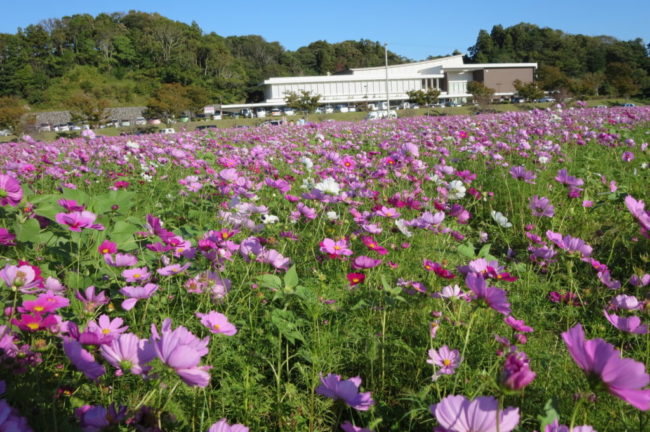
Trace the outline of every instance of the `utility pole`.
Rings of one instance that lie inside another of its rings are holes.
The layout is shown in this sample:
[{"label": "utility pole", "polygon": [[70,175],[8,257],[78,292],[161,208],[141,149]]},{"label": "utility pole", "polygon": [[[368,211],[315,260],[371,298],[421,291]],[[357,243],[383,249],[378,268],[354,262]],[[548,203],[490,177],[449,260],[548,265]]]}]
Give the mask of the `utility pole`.
[{"label": "utility pole", "polygon": [[390,110],[389,93],[388,69],[388,62],[387,47],[387,43],[384,44],[385,52],[385,76],[386,98],[386,119],[387,117],[388,119]]}]

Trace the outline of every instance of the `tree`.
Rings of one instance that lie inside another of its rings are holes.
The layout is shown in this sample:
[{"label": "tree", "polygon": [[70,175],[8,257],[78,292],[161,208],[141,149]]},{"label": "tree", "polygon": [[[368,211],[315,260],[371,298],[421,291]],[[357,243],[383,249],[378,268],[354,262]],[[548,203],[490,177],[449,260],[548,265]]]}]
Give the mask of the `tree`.
[{"label": "tree", "polygon": [[170,119],[181,115],[184,112],[190,110],[192,102],[186,95],[185,87],[177,83],[165,84],[158,88],[148,102],[145,117],[152,118],[161,118],[168,124]]},{"label": "tree", "polygon": [[300,92],[285,92],[285,104],[289,107],[302,112],[306,114],[313,113],[318,106],[320,99],[321,95],[318,94],[312,95],[310,91],[300,90]]},{"label": "tree", "polygon": [[0,97],[0,128],[8,129],[15,134],[20,130],[22,116],[27,113],[27,110],[18,98],[10,96],[6,97]]},{"label": "tree", "polygon": [[415,90],[407,91],[407,94],[409,97],[408,101],[411,103],[418,104],[422,106],[428,106],[432,105],[437,102],[441,90],[430,88],[426,90]]},{"label": "tree", "polygon": [[491,101],[493,96],[494,96],[495,90],[486,86],[482,83],[477,81],[470,81],[467,86],[467,92],[471,94],[475,102],[479,104],[479,106],[484,107],[488,105]]},{"label": "tree", "polygon": [[542,98],[544,96],[544,92],[539,86],[537,82],[524,83],[519,80],[514,80],[513,84],[519,96],[527,100],[532,101]]},{"label": "tree", "polygon": [[110,102],[104,98],[97,98],[84,92],[77,92],[65,101],[65,105],[71,113],[72,120],[75,121],[88,122],[92,129],[100,125],[106,118],[106,109],[110,106]]}]

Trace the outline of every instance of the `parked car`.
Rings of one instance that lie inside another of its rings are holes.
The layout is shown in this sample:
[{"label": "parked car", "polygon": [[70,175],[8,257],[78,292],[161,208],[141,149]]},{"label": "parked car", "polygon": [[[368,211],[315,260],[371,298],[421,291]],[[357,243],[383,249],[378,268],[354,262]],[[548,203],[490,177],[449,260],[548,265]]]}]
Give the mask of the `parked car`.
[{"label": "parked car", "polygon": [[283,121],[281,120],[269,120],[260,124],[260,126],[278,126],[283,124]]},{"label": "parked car", "polygon": [[387,118],[392,119],[397,118],[397,114],[395,110],[388,110],[390,111],[382,110],[379,110],[375,111],[370,111],[366,117],[366,120],[374,120]]},{"label": "parked car", "polygon": [[212,115],[212,120],[222,120],[222,115],[220,114],[216,114]]},{"label": "parked car", "polygon": [[11,132],[9,130],[5,129],[1,130],[0,131],[0,136],[10,136],[11,134]]},{"label": "parked car", "polygon": [[348,111],[351,112],[355,112],[357,111],[357,107],[355,105],[352,105],[348,106]]},{"label": "parked car", "polygon": [[288,116],[292,116],[296,114],[294,109],[289,107],[285,107],[287,108],[284,108],[284,115]]},{"label": "parked car", "polygon": [[253,118],[255,115],[252,109],[246,108],[245,108],[241,110],[240,115],[245,118]]},{"label": "parked car", "polygon": [[334,112],[334,108],[330,105],[326,105],[328,106],[325,106],[324,111],[326,114],[330,114]]},{"label": "parked car", "polygon": [[143,117],[137,117],[135,120],[135,125],[140,125],[138,126],[145,125],[146,125],[147,122],[145,118]]},{"label": "parked car", "polygon": [[59,125],[55,125],[53,129],[56,132],[67,132],[70,130],[68,125],[66,124],[57,124]]},{"label": "parked car", "polygon": [[282,115],[282,111],[278,108],[272,108],[270,112],[270,115],[275,117],[280,116]]},{"label": "parked car", "polygon": [[131,125],[131,121],[127,119],[124,119],[119,122],[119,127],[130,127]]},{"label": "parked car", "polygon": [[349,112],[349,109],[347,105],[337,105],[336,107],[336,111],[338,112],[345,113]]},{"label": "parked car", "polygon": [[39,126],[38,131],[41,132],[50,132],[52,129],[50,124],[46,123],[41,123]]},{"label": "parked car", "polygon": [[218,127],[214,125],[199,125],[201,126],[197,126],[196,129],[197,130],[214,129]]},{"label": "parked car", "polygon": [[623,107],[636,107],[636,104],[632,103],[625,103],[624,102]]},{"label": "parked car", "polygon": [[173,128],[165,128],[161,130],[162,135],[163,134],[172,134],[176,133],[175,129]]},{"label": "parked car", "polygon": [[555,102],[555,99],[551,97],[544,97],[540,99],[537,101],[543,103]]},{"label": "parked car", "polygon": [[257,118],[265,118],[266,116],[266,110],[262,108],[258,108],[255,114]]}]

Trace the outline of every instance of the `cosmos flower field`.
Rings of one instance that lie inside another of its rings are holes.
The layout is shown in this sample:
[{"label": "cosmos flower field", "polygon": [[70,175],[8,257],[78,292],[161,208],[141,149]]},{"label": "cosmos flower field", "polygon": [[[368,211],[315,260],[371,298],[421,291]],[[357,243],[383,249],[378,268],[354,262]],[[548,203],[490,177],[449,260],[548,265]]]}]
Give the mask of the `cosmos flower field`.
[{"label": "cosmos flower field", "polygon": [[29,139],[3,145],[0,154],[0,388],[0,431],[416,431],[479,432],[540,431],[646,431],[650,429],[650,344],[647,326],[650,307],[650,148],[650,107],[597,109],[553,109],[492,115],[431,117],[352,123],[343,122],[122,137],[85,137],[46,143]]}]

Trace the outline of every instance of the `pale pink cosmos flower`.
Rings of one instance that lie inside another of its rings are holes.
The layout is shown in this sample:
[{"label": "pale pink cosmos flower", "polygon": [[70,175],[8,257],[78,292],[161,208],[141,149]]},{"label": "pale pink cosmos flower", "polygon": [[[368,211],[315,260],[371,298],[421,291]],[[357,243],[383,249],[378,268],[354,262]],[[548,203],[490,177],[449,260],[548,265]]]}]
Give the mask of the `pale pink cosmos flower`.
[{"label": "pale pink cosmos flower", "polygon": [[131,310],[136,304],[139,300],[146,299],[150,298],[158,289],[158,285],[152,283],[148,283],[143,286],[126,286],[119,290],[120,293],[124,295],[127,299],[123,301],[121,306],[125,310]]},{"label": "pale pink cosmos flower", "polygon": [[606,319],[615,327],[620,330],[624,332],[636,334],[648,334],[648,326],[642,323],[640,318],[636,316],[624,317],[619,316],[615,314],[611,314],[604,310],[604,314]]},{"label": "pale pink cosmos flower", "polygon": [[123,270],[122,275],[126,280],[126,281],[131,283],[136,282],[144,282],[148,281],[151,275],[149,274],[147,266],[142,268],[138,268]]},{"label": "pale pink cosmos flower", "polygon": [[139,375],[147,372],[150,368],[147,364],[156,357],[156,352],[148,339],[140,339],[137,335],[130,333],[125,333],[120,335],[109,344],[105,344],[100,347],[100,351],[105,360],[114,367],[118,369],[119,375],[124,370],[131,372],[132,374]]},{"label": "pale pink cosmos flower", "polygon": [[218,334],[223,334],[229,336],[234,336],[237,332],[237,328],[233,324],[229,322],[226,316],[218,312],[214,311],[210,311],[208,314],[196,313],[196,316],[200,319],[202,324],[209,329],[211,333]]},{"label": "pale pink cosmos flower", "polygon": [[515,429],[519,421],[519,409],[511,407],[499,410],[499,403],[493,396],[479,397],[473,400],[468,400],[465,396],[450,395],[441,400],[438,404],[430,405],[430,411],[435,417],[444,432],[510,432]]},{"label": "pale pink cosmos flower", "polygon": [[447,345],[444,345],[437,350],[433,349],[428,350],[429,359],[427,359],[427,363],[438,366],[439,368],[433,378],[435,380],[438,376],[438,374],[450,375],[454,373],[456,368],[461,364],[461,358],[459,350],[450,350]]}]

